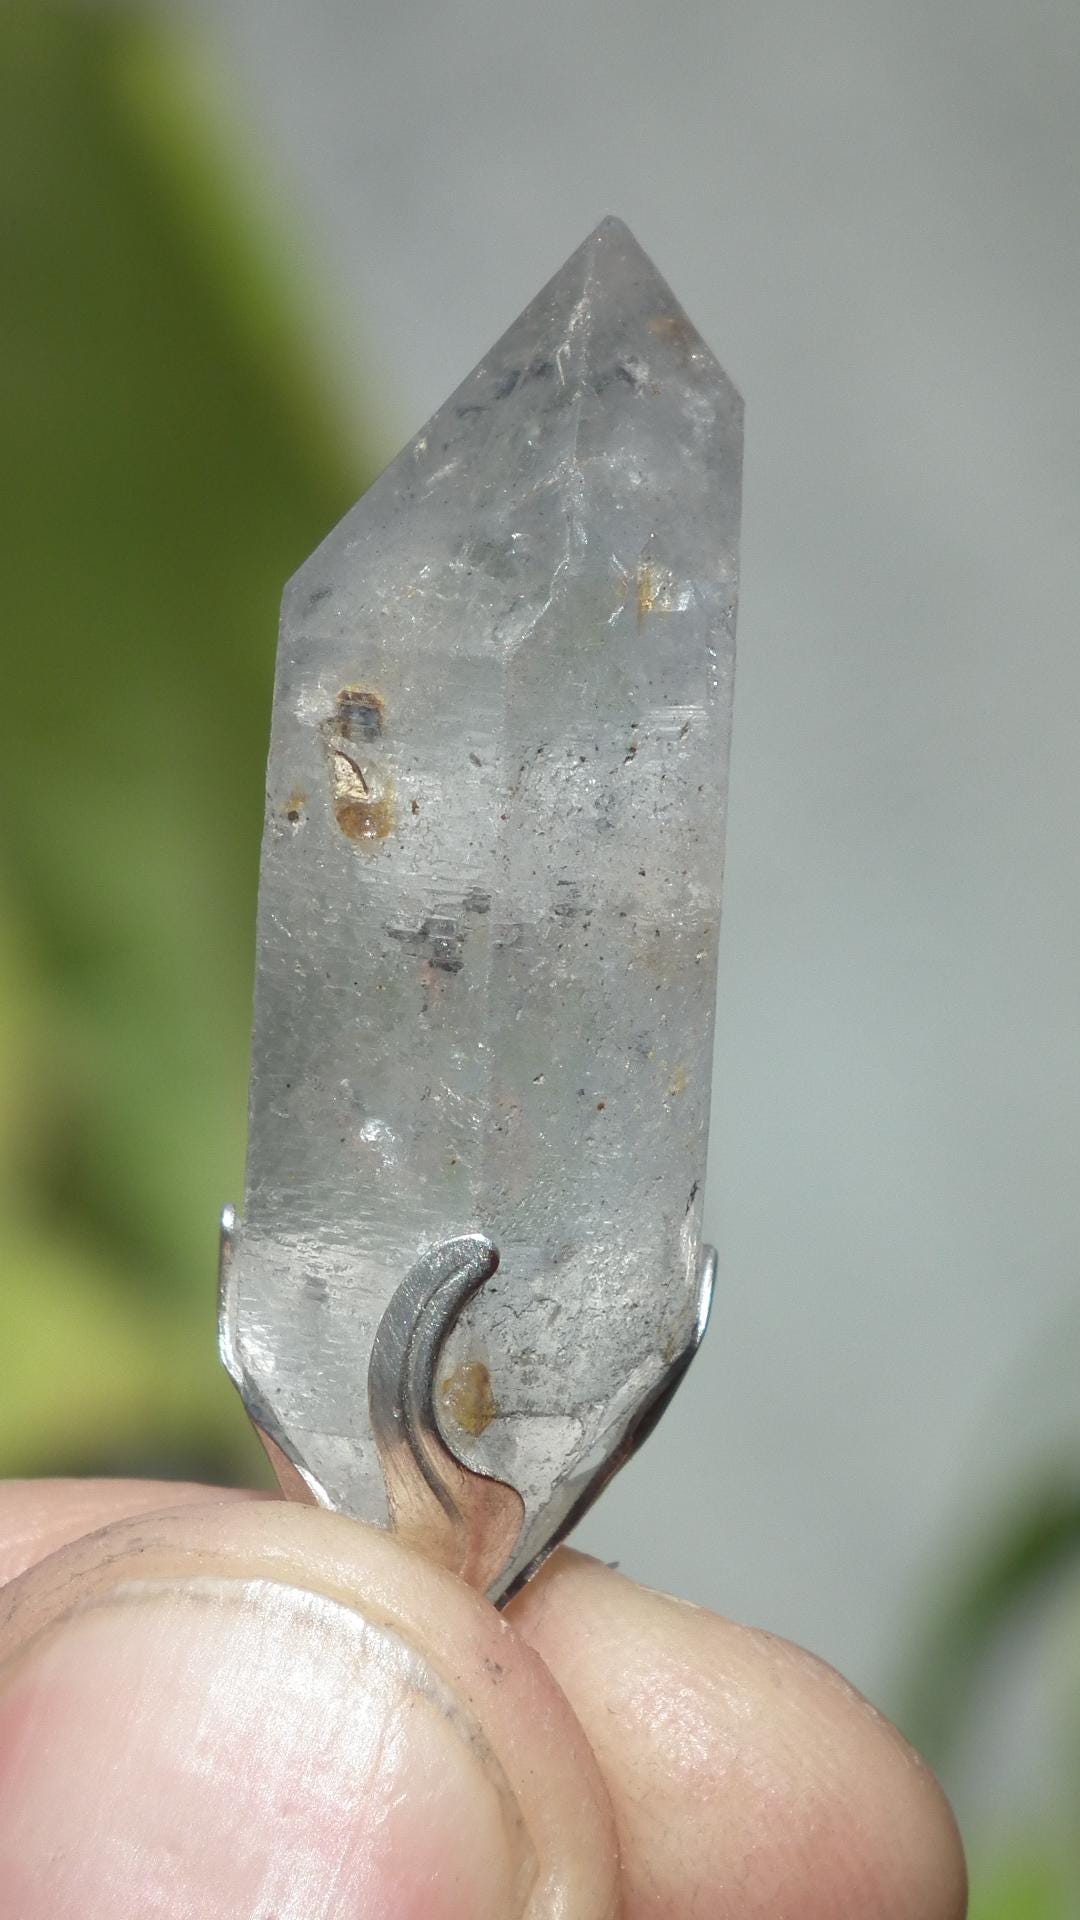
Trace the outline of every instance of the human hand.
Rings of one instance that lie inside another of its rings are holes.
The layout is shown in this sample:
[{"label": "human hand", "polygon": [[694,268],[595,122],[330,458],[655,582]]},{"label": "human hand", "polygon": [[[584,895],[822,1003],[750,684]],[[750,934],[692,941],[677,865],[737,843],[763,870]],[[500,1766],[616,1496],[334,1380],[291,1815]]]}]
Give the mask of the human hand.
[{"label": "human hand", "polygon": [[899,1735],[831,1670],[791,1645],[646,1590],[582,1557],[562,1551],[504,1615],[379,1531],[280,1502],[195,1488],[119,1482],[22,1483],[0,1488],[0,1714],[0,1915],[9,1920],[683,1920],[959,1920],[965,1909],[965,1868],[953,1819],[938,1784]]}]

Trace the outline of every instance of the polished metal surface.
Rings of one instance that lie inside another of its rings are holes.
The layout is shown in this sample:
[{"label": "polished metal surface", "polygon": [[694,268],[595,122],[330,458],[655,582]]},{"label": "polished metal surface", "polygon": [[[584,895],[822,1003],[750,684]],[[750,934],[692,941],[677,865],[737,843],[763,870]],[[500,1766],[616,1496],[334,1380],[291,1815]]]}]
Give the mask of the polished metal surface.
[{"label": "polished metal surface", "polygon": [[523,1502],[510,1487],[462,1465],[440,1431],[436,1407],[440,1358],[448,1334],[466,1303],[498,1271],[498,1252],[483,1236],[474,1235],[439,1244],[418,1261],[394,1295],[376,1331],[368,1373],[368,1399],[372,1426],[383,1469],[392,1526],[400,1536],[478,1587],[498,1586],[522,1528]]}]

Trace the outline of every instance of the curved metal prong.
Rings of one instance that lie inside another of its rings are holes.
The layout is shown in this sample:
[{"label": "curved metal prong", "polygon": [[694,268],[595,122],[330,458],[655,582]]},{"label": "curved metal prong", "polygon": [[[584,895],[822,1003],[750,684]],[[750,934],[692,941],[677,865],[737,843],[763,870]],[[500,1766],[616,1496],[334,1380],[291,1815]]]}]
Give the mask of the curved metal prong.
[{"label": "curved metal prong", "polygon": [[289,1500],[330,1509],[334,1504],[317,1479],[300,1459],[272,1410],[244,1367],[238,1350],[237,1331],[237,1306],[233,1257],[239,1222],[234,1207],[226,1204],[221,1215],[219,1248],[218,1303],[218,1343],[221,1360],[238,1390],[244,1407],[266,1452],[282,1492]]},{"label": "curved metal prong", "polygon": [[662,1373],[615,1428],[604,1451],[545,1534],[532,1532],[521,1544],[518,1560],[505,1568],[501,1579],[489,1587],[489,1596],[499,1607],[507,1603],[525,1584],[576,1525],[617,1472],[624,1466],[647,1440],[670,1403],[700,1345],[708,1325],[714,1296],[718,1262],[715,1248],[703,1244],[698,1259],[697,1309],[685,1340],[667,1362]]},{"label": "curved metal prong", "polygon": [[499,1267],[498,1250],[481,1235],[468,1235],[437,1244],[423,1255],[397,1289],[376,1330],[367,1376],[371,1421],[382,1464],[392,1524],[399,1536],[475,1585],[486,1588],[508,1561],[522,1525],[524,1505],[514,1488],[464,1464],[447,1447],[436,1418],[434,1395],[439,1353],[465,1305]]}]

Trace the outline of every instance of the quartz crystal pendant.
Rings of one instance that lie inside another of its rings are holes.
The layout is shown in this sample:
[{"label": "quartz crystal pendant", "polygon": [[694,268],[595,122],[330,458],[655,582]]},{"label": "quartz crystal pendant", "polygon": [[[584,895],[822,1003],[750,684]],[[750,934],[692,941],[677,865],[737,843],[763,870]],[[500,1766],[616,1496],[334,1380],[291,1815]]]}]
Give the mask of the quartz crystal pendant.
[{"label": "quartz crystal pendant", "polygon": [[281,625],[262,857],[248,1167],[242,1227],[227,1215],[223,1246],[222,1351],[289,1491],[399,1532],[500,1600],[518,1587],[650,1426],[695,1349],[707,1311],[712,1261],[700,1244],[732,683],[742,406],[730,382],[626,227],[609,218],[594,232],[288,584]]}]

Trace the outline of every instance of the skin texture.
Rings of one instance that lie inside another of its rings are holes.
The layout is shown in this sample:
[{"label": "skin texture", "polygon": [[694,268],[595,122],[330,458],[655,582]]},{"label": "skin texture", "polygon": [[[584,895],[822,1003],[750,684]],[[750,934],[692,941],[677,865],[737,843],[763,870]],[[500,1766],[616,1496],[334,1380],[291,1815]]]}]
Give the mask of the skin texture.
[{"label": "skin texture", "polygon": [[22,1920],[605,1920],[960,1920],[966,1908],[963,1860],[952,1817],[936,1782],[896,1732],[831,1671],[794,1647],[641,1588],[580,1556],[562,1552],[505,1615],[380,1532],[280,1502],[190,1488],[66,1482],[0,1487],[0,1754],[0,1913]]}]

